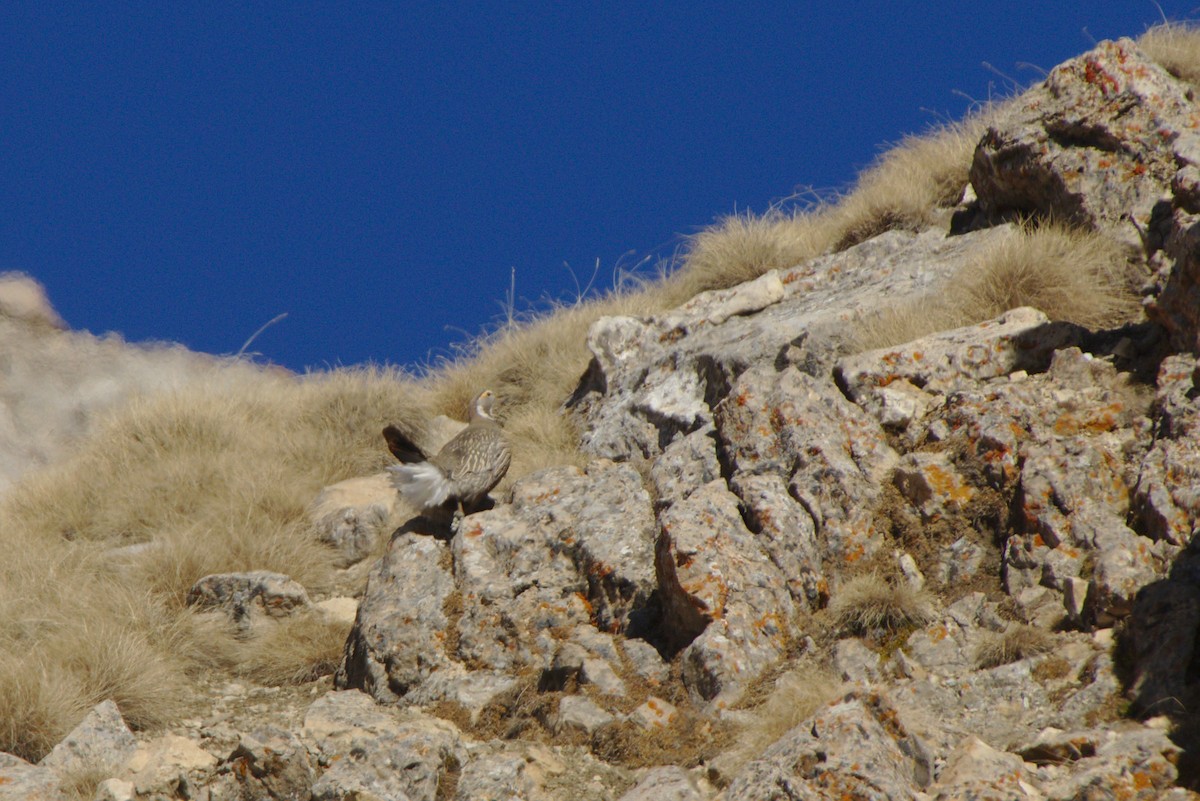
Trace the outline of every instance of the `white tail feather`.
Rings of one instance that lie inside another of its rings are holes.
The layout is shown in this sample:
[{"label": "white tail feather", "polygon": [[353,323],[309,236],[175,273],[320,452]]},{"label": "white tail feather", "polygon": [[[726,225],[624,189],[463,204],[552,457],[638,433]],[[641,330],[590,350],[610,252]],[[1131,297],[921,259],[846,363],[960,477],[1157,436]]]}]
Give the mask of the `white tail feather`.
[{"label": "white tail feather", "polygon": [[427,462],[410,464],[394,465],[388,468],[392,475],[392,484],[409,504],[419,509],[423,509],[439,507],[451,497],[453,487],[450,481],[439,468]]}]

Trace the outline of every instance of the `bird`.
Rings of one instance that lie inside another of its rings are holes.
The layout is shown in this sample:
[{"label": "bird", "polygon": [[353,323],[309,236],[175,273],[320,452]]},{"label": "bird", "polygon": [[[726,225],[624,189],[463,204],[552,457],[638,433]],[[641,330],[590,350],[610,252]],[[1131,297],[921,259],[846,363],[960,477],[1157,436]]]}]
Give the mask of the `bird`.
[{"label": "bird", "polygon": [[483,499],[505,476],[511,461],[511,449],[500,424],[491,416],[496,395],[490,390],[484,389],[471,402],[469,424],[431,457],[394,426],[385,427],[383,434],[390,450],[402,464],[389,466],[392,484],[409,504],[425,512],[443,509],[453,500],[460,520],[471,510],[475,510]]}]

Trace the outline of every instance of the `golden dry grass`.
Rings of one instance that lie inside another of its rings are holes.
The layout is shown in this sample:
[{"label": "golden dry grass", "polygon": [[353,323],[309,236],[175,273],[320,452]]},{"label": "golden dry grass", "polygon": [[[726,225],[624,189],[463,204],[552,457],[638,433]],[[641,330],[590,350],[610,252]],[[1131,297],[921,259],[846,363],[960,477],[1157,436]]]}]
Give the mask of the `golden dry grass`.
[{"label": "golden dry grass", "polygon": [[3,590],[5,618],[0,630],[0,734],[6,750],[28,757],[40,756],[78,722],[90,707],[107,698],[116,701],[129,725],[139,729],[159,725],[180,714],[187,689],[187,662],[177,652],[190,641],[174,617],[159,604],[111,577],[98,576],[84,564],[64,564],[62,559],[50,579],[56,584],[37,592],[32,581],[18,582],[19,577],[5,570]]},{"label": "golden dry grass", "polygon": [[344,646],[351,629],[351,624],[327,619],[319,614],[305,614],[265,623],[252,639],[237,642],[232,651],[236,673],[260,683],[273,686],[303,684],[333,673],[341,660]]},{"label": "golden dry grass", "polygon": [[1054,649],[1057,640],[1051,632],[1038,627],[1026,624],[1015,624],[1010,626],[1002,633],[995,634],[987,638],[978,648],[975,655],[976,665],[982,669],[995,667],[1049,652]]},{"label": "golden dry grass", "polygon": [[829,607],[832,618],[838,630],[858,634],[868,634],[880,631],[891,632],[910,626],[924,624],[933,619],[934,611],[932,600],[926,591],[917,589],[904,580],[892,581],[875,574],[867,574],[850,580],[836,592]]},{"label": "golden dry grass", "polygon": [[1147,55],[1174,76],[1193,84],[1200,85],[1200,28],[1193,24],[1174,22],[1166,22],[1149,28],[1136,42]]},{"label": "golden dry grass", "polygon": [[859,351],[887,347],[914,340],[934,332],[983,322],[1018,306],[1031,306],[1044,312],[1050,319],[1068,321],[1093,329],[1111,328],[1137,319],[1141,312],[1132,269],[1120,244],[1102,234],[1050,224],[1037,226],[1027,223],[1004,235],[974,256],[971,262],[930,295],[861,320],[856,329],[855,346]]},{"label": "golden dry grass", "polygon": [[956,205],[965,189],[974,148],[986,124],[987,113],[977,114],[962,122],[940,126],[921,136],[906,137],[861,175],[854,190],[836,202],[818,203],[808,208],[787,210],[777,206],[760,215],[748,213],[731,215],[688,239],[677,270],[661,284],[668,305],[678,305],[701,291],[725,288],[753,279],[773,269],[786,269],[826,252],[842,250],[892,228],[919,230],[937,223],[946,210]]},{"label": "golden dry grass", "polygon": [[775,207],[762,215],[747,213],[730,215],[687,240],[680,269],[665,280],[664,287],[679,304],[703,291],[726,288],[755,278],[774,269],[786,269],[822,254],[834,245],[838,232],[829,215],[820,209],[786,211]]},{"label": "golden dry grass", "polygon": [[877,164],[861,176],[854,191],[837,206],[834,215],[838,230],[837,249],[843,249],[891,229],[919,230],[938,222],[940,213],[958,203],[968,182],[968,175],[975,147],[986,126],[989,112],[985,110],[960,122],[944,125],[920,136],[909,136],[882,156]]},{"label": "golden dry grass", "polygon": [[[0,694],[0,749],[35,758],[65,734],[94,703],[112,697],[132,727],[156,726],[177,715],[191,674],[207,667],[229,667],[221,653],[233,647],[210,629],[198,629],[183,604],[193,582],[210,573],[263,569],[286,573],[318,593],[330,583],[331,555],[305,520],[306,507],[323,485],[380,469],[390,461],[379,433],[387,421],[422,421],[427,413],[425,393],[407,376],[391,370],[361,369],[303,378],[247,369],[240,377],[136,401],[109,420],[66,461],[28,477],[0,500],[5,560],[0,561],[0,653],[7,655],[0,671]],[[289,659],[300,673],[329,658],[328,632],[317,629],[295,637],[313,657],[284,657],[285,666],[259,671],[270,679],[287,672]],[[277,639],[240,645],[238,664],[268,663],[276,656],[254,656],[258,650],[279,651]]]},{"label": "golden dry grass", "polygon": [[737,734],[735,746],[718,758],[719,771],[728,778],[736,776],[747,763],[760,756],[762,752],[792,729],[813,715],[837,696],[842,685],[831,671],[812,660],[805,658],[779,677],[765,701],[751,710],[747,716],[748,721]]},{"label": "golden dry grass", "polygon": [[59,784],[59,791],[63,796],[65,801],[94,801],[100,783],[112,777],[114,771],[112,766],[102,765],[91,766],[85,765],[78,765],[66,770],[61,777]]}]

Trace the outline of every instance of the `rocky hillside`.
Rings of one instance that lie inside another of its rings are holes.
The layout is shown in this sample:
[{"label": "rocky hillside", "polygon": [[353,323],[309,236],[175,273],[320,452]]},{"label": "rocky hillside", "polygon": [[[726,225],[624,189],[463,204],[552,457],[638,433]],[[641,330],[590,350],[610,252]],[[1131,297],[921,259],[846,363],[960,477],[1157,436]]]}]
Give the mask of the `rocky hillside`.
[{"label": "rocky hillside", "polygon": [[[983,118],[965,186],[916,226],[910,219],[846,235],[824,252],[651,314],[601,316],[586,333],[590,363],[559,413],[579,433],[580,464],[516,473],[492,507],[451,526],[406,511],[380,476],[362,476],[325,488],[308,513],[337,575],[319,588],[264,570],[205,576],[186,593],[190,619],[235,629],[238,642],[268,641],[282,649],[283,621],[354,619],[339,656],[276,685],[197,672],[205,706],[131,733],[122,701],[102,700],[49,754],[0,755],[0,797],[130,799],[626,799],[1186,799],[1200,783],[1196,637],[1200,629],[1200,562],[1190,545],[1200,514],[1200,360],[1200,106],[1178,67],[1126,40],[1102,43]],[[454,428],[411,425],[429,449]]]},{"label": "rocky hillside", "polygon": [[0,341],[4,344],[0,367],[0,490],[27,471],[65,456],[71,443],[86,436],[97,417],[140,393],[167,390],[201,380],[220,380],[226,369],[238,370],[239,365],[170,345],[132,347],[115,336],[99,338],[86,333],[68,331],[39,285],[23,275],[0,274]]}]

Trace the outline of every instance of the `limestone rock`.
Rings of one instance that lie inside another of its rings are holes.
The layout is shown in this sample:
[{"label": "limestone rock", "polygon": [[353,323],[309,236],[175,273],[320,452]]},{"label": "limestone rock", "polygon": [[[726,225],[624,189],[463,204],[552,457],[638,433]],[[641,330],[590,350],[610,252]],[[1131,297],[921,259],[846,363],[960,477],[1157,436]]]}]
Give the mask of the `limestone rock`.
[{"label": "limestone rock", "polygon": [[783,798],[798,799],[820,799],[845,797],[901,799],[915,797],[932,779],[932,766],[922,743],[905,729],[886,700],[875,694],[850,693],[844,700],[827,707],[793,729],[748,766],[726,791],[725,798],[749,801]]},{"label": "limestone rock", "polygon": [[633,671],[651,686],[658,686],[669,679],[669,668],[656,648],[643,640],[627,639],[621,645],[622,652]]},{"label": "limestone rock", "polygon": [[934,230],[918,235],[893,230],[841,252],[768,274],[745,286],[701,294],[679,309],[652,318],[615,317],[599,319],[589,332],[588,345],[594,357],[589,373],[570,404],[583,432],[583,447],[589,453],[613,459],[655,458],[677,439],[688,436],[712,423],[712,409],[727,395],[742,372],[754,365],[800,364],[812,375],[823,375],[846,344],[849,320],[919,295],[963,266],[972,246],[992,238],[993,232],[978,232],[951,239]]},{"label": "limestone rock", "polygon": [[[964,536],[944,547],[939,551],[937,576],[944,586],[954,586],[970,580],[980,573],[986,556],[986,549],[981,545]],[[1083,590],[1086,592],[1086,582]]]},{"label": "limestone rock", "polygon": [[963,478],[951,461],[948,455],[943,452],[929,453],[916,452],[907,454],[901,459],[894,472],[893,481],[905,497],[926,520],[942,516],[947,513],[961,511],[974,496],[976,492]]},{"label": "limestone rock", "polygon": [[1133,511],[1148,536],[1177,545],[1188,545],[1200,522],[1200,448],[1196,444],[1196,434],[1200,429],[1200,405],[1194,400],[1200,367],[1193,356],[1178,355],[1166,358],[1159,368],[1156,404],[1160,417],[1159,433],[1140,467],[1134,490]]},{"label": "limestone rock", "polygon": [[590,623],[604,630],[619,631],[640,625],[638,618],[653,592],[652,554],[654,526],[649,499],[636,472],[627,466],[596,462],[585,473],[572,469],[558,469],[536,474],[515,484],[512,506],[473,516],[453,545],[458,583],[464,598],[464,612],[459,624],[458,658],[503,670],[520,664],[545,665],[555,648],[544,632],[553,627],[570,627]]},{"label": "limestone rock", "polygon": [[340,801],[354,793],[371,793],[382,798],[434,798],[447,773],[461,762],[462,754],[459,733],[451,724],[411,710],[395,713],[376,706],[367,695],[353,691],[330,693],[314,702],[305,716],[303,737],[327,767],[312,785],[312,798],[316,801]]},{"label": "limestone rock", "polygon": [[626,686],[610,663],[602,659],[594,658],[588,658],[583,661],[580,677],[584,683],[592,685],[600,692],[611,696],[624,697],[627,693]]},{"label": "limestone rock", "polygon": [[697,700],[730,702],[755,678],[782,656],[794,630],[794,608],[781,574],[745,527],[737,507],[737,501],[720,480],[704,486],[663,513],[662,529],[655,560],[667,629],[679,632],[679,645],[686,645],[684,656],[684,682]]},{"label": "limestone rock", "polygon": [[663,699],[652,696],[629,714],[629,719],[643,729],[652,731],[664,729],[670,726],[678,714],[677,708],[669,702]]},{"label": "limestone rock", "polygon": [[957,675],[974,666],[975,653],[988,632],[986,608],[979,593],[974,593],[961,599],[949,608],[941,618],[914,632],[904,641],[903,650],[906,658],[930,673],[946,676]]},{"label": "limestone rock", "polygon": [[999,799],[1039,801],[1043,798],[1033,773],[1020,756],[995,749],[976,737],[970,735],[950,756],[936,783],[928,793],[938,801],[956,801],[960,799]]},{"label": "limestone rock", "polygon": [[463,768],[458,780],[455,798],[459,801],[521,801],[537,798],[537,789],[525,759],[515,754],[500,753],[481,755],[471,759]]},{"label": "limestone rock", "polygon": [[[463,701],[476,710],[513,683],[503,675],[524,667],[549,668],[559,646],[551,632],[561,630],[637,631],[656,586],[652,559],[655,526],[649,497],[632,467],[600,461],[583,470],[558,468],[532,475],[514,484],[512,504],[468,516],[449,546],[411,532],[397,537],[371,576],[343,664],[336,678],[338,687],[363,687],[381,700],[429,703],[439,700]],[[610,640],[606,657],[589,663],[586,679],[601,683],[604,692],[621,693],[620,682],[604,661],[620,660]]]},{"label": "limestone rock", "polygon": [[721,474],[716,452],[715,430],[710,424],[676,439],[666,446],[662,454],[651,462],[650,475],[655,490],[657,506],[663,507],[685,498],[696,488],[719,478]]},{"label": "limestone rock", "polygon": [[834,648],[834,666],[843,681],[868,683],[877,681],[881,678],[880,664],[881,660],[879,654],[873,651],[857,638],[838,640]]},{"label": "limestone rock", "polygon": [[1017,380],[993,379],[972,387],[964,385],[947,397],[922,425],[930,428],[940,419],[953,434],[945,441],[962,473],[982,476],[991,487],[1013,497],[1018,514],[1003,551],[1007,589],[1015,598],[1036,587],[1054,592],[1058,618],[1067,618],[1066,588],[1068,584],[1077,610],[1079,591],[1073,580],[1088,575],[1089,587],[1083,617],[1104,624],[1125,615],[1137,590],[1161,575],[1176,550],[1167,543],[1153,543],[1127,527],[1136,464],[1151,442],[1144,403],[1111,364],[1071,347],[1055,352],[1046,372]]},{"label": "limestone rock", "polygon": [[615,718],[587,697],[574,695],[567,695],[560,700],[557,712],[551,729],[557,734],[569,732],[578,732],[589,736],[599,728],[612,722]]},{"label": "limestone rock", "polygon": [[332,546],[339,554],[339,565],[344,567],[357,563],[375,551],[378,542],[393,531],[402,521],[397,493],[386,472],[370,476],[349,479],[324,488],[313,501],[308,511],[309,518],[322,540]]},{"label": "limestone rock", "polygon": [[362,689],[381,701],[394,702],[437,672],[450,667],[451,659],[443,650],[443,642],[450,624],[446,606],[455,590],[453,579],[447,567],[450,549],[443,543],[429,537],[408,533],[395,538],[372,571],[359,607],[357,620],[348,640],[344,658],[335,676],[335,686],[341,689],[353,688]]},{"label": "limestone rock", "polygon": [[692,776],[683,768],[675,766],[665,766],[650,769],[639,781],[636,786],[620,797],[620,801],[705,801],[706,795],[701,792]]},{"label": "limestone rock", "polygon": [[1098,797],[1124,798],[1147,801],[1163,798],[1179,775],[1175,766],[1180,750],[1163,731],[1131,723],[1115,726],[1106,731],[1060,732],[1040,739],[1020,752],[1028,761],[1058,757],[1054,766],[1070,765],[1068,770],[1050,768],[1044,785],[1047,795],[1052,798],[1081,798]]},{"label": "limestone rock", "polygon": [[850,398],[875,414],[880,421],[890,420],[885,408],[886,395],[879,394],[900,379],[925,393],[938,392],[944,395],[958,386],[1007,375],[1019,371],[1040,372],[1046,369],[1054,352],[1075,342],[1079,336],[1079,329],[1068,324],[1053,323],[1039,310],[1018,307],[994,320],[932,335],[904,345],[861,353],[838,361],[834,372]]},{"label": "limestone rock", "polygon": [[1156,204],[1167,194],[1178,167],[1192,160],[1180,157],[1194,148],[1194,107],[1186,86],[1144,55],[1131,40],[1105,41],[1089,52],[1055,67],[1041,85],[1025,93],[988,129],[976,150],[969,177],[983,209],[992,216],[1035,213],[1079,224],[1112,227],[1140,246],[1135,228],[1126,221],[1129,217],[1140,230],[1149,228]]},{"label": "limestone rock", "polygon": [[451,658],[495,671],[509,671],[525,665],[547,666],[557,645],[549,633],[550,627],[569,627],[589,621],[589,610],[586,600],[586,581],[576,571],[573,562],[561,547],[553,548],[543,531],[518,515],[512,506],[504,506],[469,517],[452,545],[457,585],[462,598],[463,611],[458,623],[458,642]]},{"label": "limestone rock", "polygon": [[582,746],[554,746],[517,740],[496,740],[485,743],[467,744],[462,757],[462,766],[454,794],[439,797],[452,797],[458,801],[557,801],[561,799],[577,799],[581,801],[612,801],[633,783],[628,771],[598,760]]},{"label": "limestone rock", "polygon": [[197,581],[188,592],[187,603],[201,610],[221,610],[240,628],[246,628],[263,619],[277,619],[311,609],[312,603],[304,587],[286,575],[260,570],[241,573],[217,574],[206,576]]},{"label": "limestone rock", "polygon": [[41,766],[54,769],[62,773],[86,770],[108,770],[113,776],[137,748],[137,743],[132,733],[126,725],[116,704],[111,700],[106,700],[92,709],[79,724],[40,761]]},{"label": "limestone rock", "polygon": [[155,792],[167,795],[180,789],[189,793],[209,779],[218,762],[217,758],[188,738],[172,734],[167,734],[141,744],[126,763],[119,778],[131,781],[140,795],[152,796]]},{"label": "limestone rock", "polygon": [[[821,561],[853,561],[875,552],[881,536],[872,526],[872,517],[882,486],[898,459],[879,425],[829,384],[792,368],[777,372],[772,368],[758,367],[746,371],[735,384],[729,397],[717,409],[717,431],[734,477],[732,486],[751,489],[742,476],[771,474],[785,478],[789,494],[810,517],[818,540],[822,542]],[[797,514],[785,503],[763,509],[771,516]],[[777,493],[756,500],[784,499]],[[754,508],[756,499],[750,497],[746,504]],[[810,569],[822,569],[823,565],[810,565]]]},{"label": "limestone rock", "polygon": [[906,671],[912,678],[898,682],[885,692],[905,727],[919,736],[936,759],[946,759],[971,735],[993,747],[1004,750],[1034,740],[1040,731],[1052,726],[1077,725],[1090,716],[1100,715],[1111,702],[1118,685],[1106,654],[1100,654],[1087,637],[1077,634],[1063,635],[1053,652],[981,670],[973,670],[973,655],[965,650],[962,662],[972,666],[955,668],[952,660],[945,660],[935,673],[911,669]]},{"label": "limestone rock", "polygon": [[265,727],[252,734],[242,734],[238,747],[226,759],[226,767],[239,784],[241,792],[251,798],[288,799],[304,799],[310,796],[315,776],[315,770],[305,745],[296,734],[273,727]]},{"label": "limestone rock", "polygon": [[649,497],[637,472],[631,466],[600,461],[590,463],[582,476],[565,471],[550,471],[514,486],[513,509],[520,517],[537,524],[549,548],[565,552],[586,588],[584,594],[591,607],[591,622],[604,632],[638,631],[645,623],[640,619],[655,587],[653,568],[653,553],[656,528]]},{"label": "limestone rock", "polygon": [[741,500],[746,523],[757,536],[758,543],[785,580],[788,590],[798,607],[813,610],[822,608],[829,600],[829,587],[823,571],[823,544],[818,538],[813,518],[804,506],[791,494],[785,477],[777,474],[737,474],[730,479],[730,487]]},{"label": "limestone rock", "polygon": [[132,783],[114,778],[101,781],[97,786],[94,801],[137,801],[136,789]]},{"label": "limestone rock", "polygon": [[13,755],[0,752],[0,801],[65,801],[65,796],[61,789],[61,776],[54,770],[29,763]]}]

